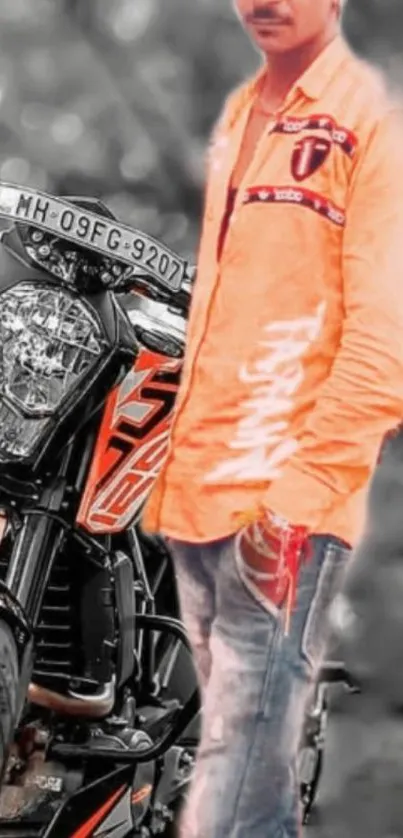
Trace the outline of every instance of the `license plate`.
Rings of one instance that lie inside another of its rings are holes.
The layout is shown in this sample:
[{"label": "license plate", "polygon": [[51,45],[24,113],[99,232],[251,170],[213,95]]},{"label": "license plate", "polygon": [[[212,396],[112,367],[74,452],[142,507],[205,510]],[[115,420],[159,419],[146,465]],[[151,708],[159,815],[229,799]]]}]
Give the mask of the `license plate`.
[{"label": "license plate", "polygon": [[0,184],[0,216],[29,224],[54,235],[68,240],[143,271],[172,291],[178,291],[186,274],[187,263],[163,244],[149,236],[126,225],[101,217],[94,213],[80,208],[66,201],[29,188],[23,188],[9,184]]}]

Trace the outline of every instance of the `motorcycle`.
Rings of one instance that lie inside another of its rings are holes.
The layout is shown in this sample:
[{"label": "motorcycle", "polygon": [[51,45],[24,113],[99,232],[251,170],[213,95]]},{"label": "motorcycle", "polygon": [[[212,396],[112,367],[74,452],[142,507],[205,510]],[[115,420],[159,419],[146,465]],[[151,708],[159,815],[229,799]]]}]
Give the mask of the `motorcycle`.
[{"label": "motorcycle", "polygon": [[144,502],[168,450],[170,425],[180,377],[192,283],[188,264],[157,240],[118,222],[99,200],[75,198],[63,199],[10,184],[0,184],[0,216],[11,221],[0,243],[0,838],[146,838],[168,832],[191,776],[197,737],[199,699],[187,638],[179,619],[171,558],[162,539],[144,535],[139,522]]}]

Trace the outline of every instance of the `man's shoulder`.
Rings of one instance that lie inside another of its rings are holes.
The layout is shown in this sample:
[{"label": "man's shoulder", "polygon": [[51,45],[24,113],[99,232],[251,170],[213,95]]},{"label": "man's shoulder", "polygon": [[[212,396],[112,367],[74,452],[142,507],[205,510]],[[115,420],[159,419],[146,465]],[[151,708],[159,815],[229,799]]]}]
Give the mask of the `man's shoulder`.
[{"label": "man's shoulder", "polygon": [[358,135],[370,135],[392,112],[397,112],[402,105],[393,93],[386,77],[379,69],[350,52],[347,56],[338,75],[333,82],[333,93],[335,101],[335,110],[339,111]]}]

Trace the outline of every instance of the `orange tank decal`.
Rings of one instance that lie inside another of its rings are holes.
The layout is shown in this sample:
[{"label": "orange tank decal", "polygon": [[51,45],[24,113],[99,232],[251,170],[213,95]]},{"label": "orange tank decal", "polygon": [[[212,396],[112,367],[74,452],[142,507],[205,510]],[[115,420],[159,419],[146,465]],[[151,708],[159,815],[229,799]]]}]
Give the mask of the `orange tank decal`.
[{"label": "orange tank decal", "polygon": [[107,533],[120,532],[130,524],[149,492],[167,454],[173,409],[179,384],[182,362],[142,348],[133,368],[119,386],[112,391],[107,401],[99,435],[85,490],[76,522],[92,533]]}]

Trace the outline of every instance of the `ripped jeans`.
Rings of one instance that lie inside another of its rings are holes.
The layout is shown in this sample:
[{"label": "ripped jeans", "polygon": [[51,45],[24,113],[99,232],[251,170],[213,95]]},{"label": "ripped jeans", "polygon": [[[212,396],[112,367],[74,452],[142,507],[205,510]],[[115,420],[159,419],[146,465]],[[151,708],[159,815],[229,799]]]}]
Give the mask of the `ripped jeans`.
[{"label": "ripped jeans", "polygon": [[179,838],[296,838],[301,835],[297,759],[306,703],[326,646],[328,608],[341,586],[349,551],[343,543],[328,536],[313,536],[310,560],[301,566],[295,603],[287,636],[283,630],[283,616],[257,598],[243,579],[242,564],[234,537],[203,545],[169,541],[174,560],[182,617],[191,641],[202,698],[202,731],[192,783],[179,826]]}]

